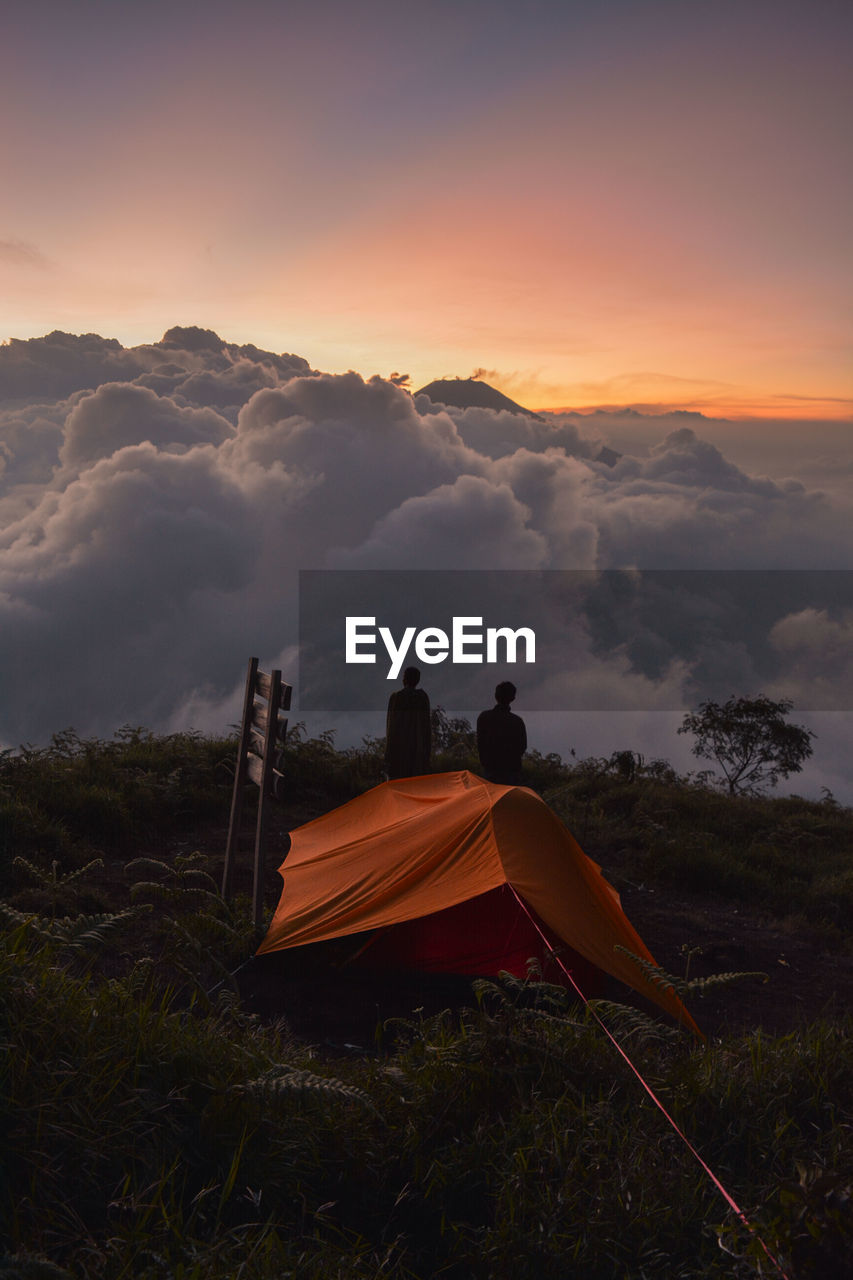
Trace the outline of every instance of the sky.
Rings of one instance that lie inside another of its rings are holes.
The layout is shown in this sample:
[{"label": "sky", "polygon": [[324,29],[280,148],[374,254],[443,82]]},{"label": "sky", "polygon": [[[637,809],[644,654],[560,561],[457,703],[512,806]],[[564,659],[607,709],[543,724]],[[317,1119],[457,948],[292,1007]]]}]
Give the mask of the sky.
[{"label": "sky", "polygon": [[844,1],[732,0],[465,1],[340,3],[335,0],[120,4],[104,0],[6,2],[0,66],[4,191],[0,213],[0,337],[34,337],[57,328],[118,338],[127,345],[153,341],[174,324],[208,326],[236,341],[300,353],[324,371],[410,374],[414,385],[483,368],[494,384],[530,408],[641,406],[707,410],[720,417],[849,418],[853,168],[850,159],[852,9]]},{"label": "sky", "polygon": [[[246,659],[298,672],[297,583],[300,569],[562,569],[845,570],[851,569],[850,278],[850,6],[822,3],[378,3],[12,3],[5,4],[0,69],[4,185],[0,205],[0,646],[0,747],[45,740],[63,727],[106,736],[123,724],[219,731],[238,718]],[[620,713],[530,716],[531,741],[542,749],[587,755],[631,748],[695,768],[672,708],[690,675],[663,618],[649,620],[645,650],[576,630],[567,669],[619,693]],[[853,675],[853,612],[839,599],[777,617],[761,640],[785,661],[783,693],[800,706],[816,671],[840,709],[810,714],[816,753],[796,787],[853,802],[846,691]],[[411,386],[473,372],[543,417],[438,407],[389,380],[408,373]],[[716,657],[736,693],[750,691],[748,654],[727,636]],[[376,721],[336,722],[340,740],[384,730]],[[603,444],[623,455],[613,467],[596,459]],[[429,694],[442,703],[441,679],[433,672]]]}]

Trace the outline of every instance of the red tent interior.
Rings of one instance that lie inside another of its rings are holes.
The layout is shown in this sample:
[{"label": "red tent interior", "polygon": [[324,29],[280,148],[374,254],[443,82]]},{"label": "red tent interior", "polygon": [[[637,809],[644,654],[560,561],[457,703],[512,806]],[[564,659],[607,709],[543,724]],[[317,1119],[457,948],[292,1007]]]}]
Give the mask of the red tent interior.
[{"label": "red tent interior", "polygon": [[520,977],[526,976],[531,958],[538,962],[542,980],[570,986],[569,981],[553,953],[557,954],[585,997],[600,995],[604,986],[604,976],[599,968],[578,954],[537,919],[537,924],[547,939],[547,945],[528,914],[524,911],[508,885],[504,885],[451,907],[377,931],[350,963],[359,967],[386,971],[392,968],[437,973],[457,973],[482,976],[496,976],[503,970]]}]

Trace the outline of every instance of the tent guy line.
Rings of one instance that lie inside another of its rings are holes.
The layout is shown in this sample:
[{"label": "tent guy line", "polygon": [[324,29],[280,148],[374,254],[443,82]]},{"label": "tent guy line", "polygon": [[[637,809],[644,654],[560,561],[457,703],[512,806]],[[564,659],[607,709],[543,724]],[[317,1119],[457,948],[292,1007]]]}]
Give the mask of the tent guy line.
[{"label": "tent guy line", "polygon": [[[703,1158],[671,1115],[591,1004],[558,953],[554,953],[553,958],[584,1005],[588,1009],[599,1026],[616,1049],[647,1094],[688,1149],[741,1222],[758,1242],[768,1258],[783,1280],[791,1279],[731,1194]],[[548,941],[535,918],[511,883],[509,886],[519,905],[547,947]]]},{"label": "tent guy line", "polygon": [[[620,897],[543,799],[526,787],[491,784],[468,771],[405,778],[386,782],[291,832],[290,851],[279,869],[283,884],[280,900],[257,956],[311,943],[350,937],[360,944],[350,963],[383,971],[402,967],[419,971],[487,975],[506,971],[525,977],[531,949],[545,962],[556,962],[565,983],[590,1008],[577,977],[594,982],[603,971],[626,982],[702,1038],[702,1034],[674,991],[652,983],[638,973],[624,952],[656,962],[622,910]],[[692,1144],[594,1009],[592,1015],[645,1091],[784,1280],[790,1280],[735,1200]]]}]

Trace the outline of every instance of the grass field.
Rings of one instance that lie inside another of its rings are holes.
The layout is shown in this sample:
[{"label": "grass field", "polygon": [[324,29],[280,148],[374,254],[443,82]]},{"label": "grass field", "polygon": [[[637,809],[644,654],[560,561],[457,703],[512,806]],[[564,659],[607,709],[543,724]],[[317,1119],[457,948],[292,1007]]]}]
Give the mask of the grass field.
[{"label": "grass field", "polygon": [[[223,1277],[492,1277],[683,1278],[776,1275],[761,1239],[792,1279],[853,1275],[853,1055],[849,1018],[823,1019],[775,1036],[756,1027],[695,1042],[629,1010],[609,1014],[614,1032],[676,1121],[745,1211],[757,1235],[741,1223],[587,1012],[545,984],[482,983],[466,1009],[413,1010],[367,1051],[332,1054],[280,1021],[272,1024],[242,1009],[229,973],[251,954],[256,941],[246,897],[224,904],[216,888],[233,774],[234,742],[127,729],[110,742],[84,742],[68,731],[43,750],[7,754],[0,762],[0,842],[3,1165],[0,1277]],[[573,765],[533,756],[528,776],[613,879],[653,886],[656,894],[713,895],[723,911],[756,902],[783,930],[805,930],[840,967],[853,953],[853,814],[831,801],[728,798],[696,779],[678,779],[666,765],[592,760]],[[288,750],[289,795],[276,820],[283,831],[379,781],[380,744],[345,752],[295,733]],[[437,768],[474,766],[465,726],[447,727]],[[737,1008],[736,984],[724,996]]]}]

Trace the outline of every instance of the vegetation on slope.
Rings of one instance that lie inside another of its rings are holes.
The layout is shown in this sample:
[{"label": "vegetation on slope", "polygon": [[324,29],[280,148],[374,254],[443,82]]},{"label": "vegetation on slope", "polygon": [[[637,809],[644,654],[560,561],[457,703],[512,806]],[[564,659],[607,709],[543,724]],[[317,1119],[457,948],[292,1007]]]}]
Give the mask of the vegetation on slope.
[{"label": "vegetation on slope", "polygon": [[[7,1150],[1,1191],[0,1277],[334,1277],[643,1277],[690,1278],[774,1274],[761,1245],[740,1223],[595,1024],[544,984],[482,984],[479,1005],[461,1013],[411,1014],[381,1052],[333,1058],[242,1011],[226,975],[253,947],[248,902],[222,903],[214,863],[192,852],[199,824],[227,821],[235,743],[128,730],[107,744],[60,734],[49,749],[9,755],[0,763],[2,1118]],[[794,1280],[853,1271],[853,1040],[847,1020],[773,1038],[757,1032],[703,1044],[653,1038],[640,1020],[625,1042],[636,1064]],[[832,802],[731,798],[622,752],[620,758],[574,764],[533,756],[529,778],[565,817],[593,857],[661,885],[707,886],[737,902],[762,892],[773,911],[809,915],[838,950],[850,949],[849,912],[835,908],[849,891],[853,815]],[[379,780],[381,743],[339,753],[329,738],[307,741],[297,731],[288,746],[289,813],[302,820]],[[474,767],[467,727],[447,725],[437,767]]]}]

